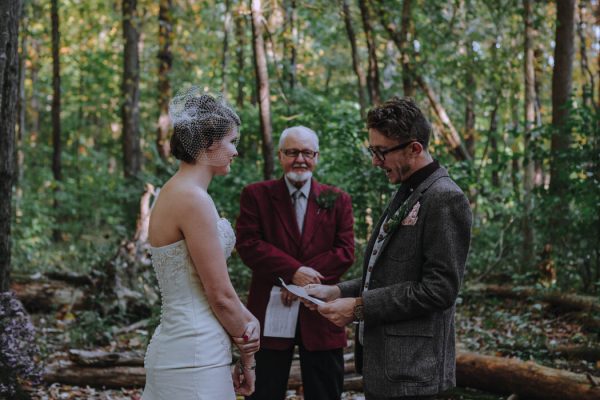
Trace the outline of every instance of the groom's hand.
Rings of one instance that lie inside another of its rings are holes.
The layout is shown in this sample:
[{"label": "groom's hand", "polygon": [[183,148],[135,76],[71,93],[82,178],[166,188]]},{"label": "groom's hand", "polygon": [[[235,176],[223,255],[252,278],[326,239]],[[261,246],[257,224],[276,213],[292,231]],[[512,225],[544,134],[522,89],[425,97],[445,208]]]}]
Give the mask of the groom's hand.
[{"label": "groom's hand", "polygon": [[301,266],[301,267],[297,269],[292,278],[292,283],[298,286],[304,286],[312,283],[321,284],[321,279],[325,279],[319,272],[314,269],[310,267],[305,266]]},{"label": "groom's hand", "polygon": [[319,313],[336,325],[343,328],[345,326],[354,320],[354,309],[356,302],[356,298],[341,298],[325,304],[318,306]]}]

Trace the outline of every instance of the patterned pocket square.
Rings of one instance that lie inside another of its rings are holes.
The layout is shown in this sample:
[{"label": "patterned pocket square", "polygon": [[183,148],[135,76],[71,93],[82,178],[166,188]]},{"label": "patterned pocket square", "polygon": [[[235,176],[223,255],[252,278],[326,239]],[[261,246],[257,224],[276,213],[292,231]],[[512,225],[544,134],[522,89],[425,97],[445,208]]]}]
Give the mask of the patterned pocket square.
[{"label": "patterned pocket square", "polygon": [[413,207],[407,216],[400,223],[404,226],[413,226],[417,223],[418,219],[418,212],[420,208],[420,202],[417,202]]}]

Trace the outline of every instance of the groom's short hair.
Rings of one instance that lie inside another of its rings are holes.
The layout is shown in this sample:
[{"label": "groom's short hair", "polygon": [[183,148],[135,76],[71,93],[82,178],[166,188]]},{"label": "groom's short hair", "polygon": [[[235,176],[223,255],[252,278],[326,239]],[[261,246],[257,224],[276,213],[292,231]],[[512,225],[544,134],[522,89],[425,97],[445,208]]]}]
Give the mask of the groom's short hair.
[{"label": "groom's short hair", "polygon": [[395,96],[385,102],[374,107],[368,112],[367,119],[367,128],[372,128],[377,130],[387,137],[401,141],[412,139],[421,143],[424,149],[427,149],[430,138],[432,128],[429,122],[415,102],[409,98],[402,98]]}]

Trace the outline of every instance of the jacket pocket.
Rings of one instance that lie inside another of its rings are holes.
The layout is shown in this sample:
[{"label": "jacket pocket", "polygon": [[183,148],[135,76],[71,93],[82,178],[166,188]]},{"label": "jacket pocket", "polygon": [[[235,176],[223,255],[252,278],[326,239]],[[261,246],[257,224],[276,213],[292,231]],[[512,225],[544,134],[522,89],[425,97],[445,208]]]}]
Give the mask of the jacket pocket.
[{"label": "jacket pocket", "polygon": [[418,231],[416,226],[399,226],[398,231],[390,240],[390,242],[387,247],[389,258],[394,261],[404,261],[412,259],[415,256],[417,247],[417,237]]},{"label": "jacket pocket", "polygon": [[385,371],[387,379],[391,381],[421,383],[429,382],[435,377],[437,363],[434,350],[433,327],[431,318],[422,318],[411,321],[405,321],[384,327],[385,335]]}]

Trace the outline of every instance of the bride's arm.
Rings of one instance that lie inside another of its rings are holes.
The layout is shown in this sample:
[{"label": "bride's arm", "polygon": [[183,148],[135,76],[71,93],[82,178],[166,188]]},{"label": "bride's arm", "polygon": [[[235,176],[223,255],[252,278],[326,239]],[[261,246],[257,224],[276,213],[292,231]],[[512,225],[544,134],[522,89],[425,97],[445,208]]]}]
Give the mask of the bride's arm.
[{"label": "bride's arm", "polygon": [[229,276],[224,253],[220,244],[212,200],[205,192],[192,190],[190,194],[183,197],[176,213],[178,224],[185,238],[187,247],[201,281],[210,306],[225,330],[233,337],[243,337],[249,327],[253,330],[251,338],[260,337],[258,321],[243,305],[234,289]]}]

